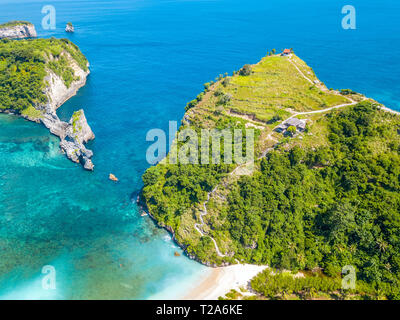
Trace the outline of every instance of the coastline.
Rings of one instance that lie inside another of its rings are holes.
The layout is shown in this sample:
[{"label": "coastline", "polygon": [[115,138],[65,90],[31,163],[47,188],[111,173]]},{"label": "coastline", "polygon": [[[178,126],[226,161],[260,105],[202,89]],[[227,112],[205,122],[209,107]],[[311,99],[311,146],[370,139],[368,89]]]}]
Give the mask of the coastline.
[{"label": "coastline", "polygon": [[[160,226],[156,218],[151,214],[146,205],[146,204],[141,201],[141,190],[136,200],[139,210],[147,214],[150,219],[159,227],[168,231],[171,235],[173,242],[177,244],[184,252],[187,257],[209,268],[210,269],[206,277],[200,281],[197,285],[192,287],[183,295],[179,296],[177,300],[218,300],[219,297],[224,296],[233,289],[240,292],[244,295],[250,295],[248,289],[249,289],[251,279],[264,270],[268,268],[267,264],[262,266],[250,264],[240,264],[220,266],[219,267],[207,265],[195,256],[192,256],[187,253],[185,247],[177,241],[174,230],[168,226]],[[248,290],[245,292],[241,292],[240,288]]]},{"label": "coastline", "polygon": [[188,254],[187,249],[184,245],[179,242],[176,238],[175,232],[172,227],[164,225],[161,225],[158,220],[154,217],[148,208],[142,196],[141,197],[142,193],[143,187],[139,192],[136,199],[136,203],[138,207],[140,215],[145,214],[142,216],[148,216],[153,222],[156,226],[165,230],[171,235],[173,242],[181,248],[186,256],[190,259],[195,261],[205,266],[210,267],[216,267],[218,266],[208,265],[206,264],[195,256],[193,255]]},{"label": "coastline", "polygon": [[250,280],[269,266],[262,266],[247,264],[239,264],[237,265],[232,265],[224,267],[213,268],[207,277],[183,296],[179,299],[186,300],[218,300],[219,297],[224,296],[233,289],[239,292],[241,292],[240,288],[244,288],[248,291],[241,294],[249,294],[248,289]]}]

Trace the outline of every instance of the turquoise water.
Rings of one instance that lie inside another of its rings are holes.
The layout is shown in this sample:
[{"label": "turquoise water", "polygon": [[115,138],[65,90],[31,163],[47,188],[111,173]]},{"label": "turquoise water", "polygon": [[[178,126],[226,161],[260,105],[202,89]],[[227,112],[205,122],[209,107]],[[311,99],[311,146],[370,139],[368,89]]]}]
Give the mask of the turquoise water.
[{"label": "turquoise water", "polygon": [[[184,105],[202,90],[202,84],[211,80],[219,74],[239,69],[244,63],[255,63],[271,49],[290,47],[311,66],[328,87],[354,89],[378,100],[391,108],[400,110],[400,59],[400,24],[397,17],[400,7],[398,1],[353,0],[352,4],[357,8],[357,30],[347,31],[341,29],[341,8],[347,1],[247,0],[184,1],[180,0],[51,1],[57,11],[57,29],[53,31],[41,29],[41,9],[48,1],[0,1],[0,21],[15,20],[29,20],[35,23],[40,37],[67,37],[78,45],[89,59],[92,72],[85,88],[58,110],[59,117],[67,121],[75,109],[83,108],[97,139],[88,145],[94,152],[95,172],[86,172],[58,152],[58,140],[40,126],[11,116],[0,115],[0,298],[45,299],[124,299],[177,298],[203,278],[210,270],[182,256],[174,258],[174,252],[179,251],[166,232],[155,227],[149,219],[141,217],[133,200],[141,185],[141,175],[147,167],[145,152],[149,145],[145,140],[146,132],[153,128],[168,129],[168,121],[180,121],[184,113]],[[57,290],[43,290],[41,269],[44,265],[53,265],[57,272]],[[72,21],[76,29],[76,34],[66,34],[63,30],[67,21]],[[114,173],[121,181],[116,184],[108,180],[108,173]]]}]

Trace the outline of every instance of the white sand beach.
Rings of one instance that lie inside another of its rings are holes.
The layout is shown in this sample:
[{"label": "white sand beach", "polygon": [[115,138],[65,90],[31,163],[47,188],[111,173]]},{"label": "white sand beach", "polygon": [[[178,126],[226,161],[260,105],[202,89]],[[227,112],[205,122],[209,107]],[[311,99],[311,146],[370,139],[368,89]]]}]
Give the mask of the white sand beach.
[{"label": "white sand beach", "polygon": [[247,288],[249,281],[260,272],[267,268],[267,266],[261,266],[246,264],[242,264],[238,265],[234,265],[226,267],[214,268],[209,276],[208,276],[195,287],[190,290],[182,299],[185,300],[216,300],[221,296],[223,296],[232,289],[239,291],[240,286],[241,287]]}]

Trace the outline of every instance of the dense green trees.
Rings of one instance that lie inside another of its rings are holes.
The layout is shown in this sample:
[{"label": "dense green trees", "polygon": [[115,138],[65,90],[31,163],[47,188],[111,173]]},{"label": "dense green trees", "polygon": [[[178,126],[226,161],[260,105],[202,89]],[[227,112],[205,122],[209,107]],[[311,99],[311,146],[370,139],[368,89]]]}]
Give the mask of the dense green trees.
[{"label": "dense green trees", "polygon": [[[232,185],[220,212],[210,220],[211,235],[218,241],[229,239],[229,251],[234,253],[231,259],[252,263],[267,264],[275,268],[293,270],[311,270],[318,267],[328,276],[336,279],[345,265],[355,266],[358,279],[374,290],[380,291],[390,298],[400,297],[400,122],[396,116],[379,110],[369,102],[363,102],[358,105],[331,112],[320,119],[326,131],[312,133],[327,141],[316,148],[309,148],[298,143],[293,147],[279,147],[262,159],[257,170],[250,176],[244,176]],[[179,230],[182,215],[205,201],[209,192],[232,170],[232,166],[222,165],[160,165],[149,169],[143,177],[144,183],[143,196],[152,214],[163,224]],[[202,237],[198,242],[187,236],[183,240],[188,252],[195,255],[202,261],[217,262],[213,245],[208,237]],[[220,122],[217,127],[232,127],[233,123]],[[186,225],[187,230],[196,233],[193,226]]]},{"label": "dense green trees", "polygon": [[62,77],[67,87],[75,79],[73,71],[67,62],[65,57],[60,56],[63,51],[67,51],[83,70],[87,70],[87,60],[77,47],[69,41],[65,39],[53,39],[46,39],[24,40],[16,41],[4,40],[0,41],[0,109],[10,109],[19,112],[32,106],[36,106],[44,103],[48,100],[43,91],[46,85],[44,80],[46,75],[46,68],[48,67]]},{"label": "dense green trees", "polygon": [[[250,262],[263,263],[276,267],[293,270],[322,267],[327,275],[337,277],[344,265],[354,265],[357,270],[358,278],[378,287],[385,287],[392,296],[399,295],[400,263],[400,159],[397,140],[391,142],[389,138],[396,129],[396,123],[391,121],[392,115],[384,113],[366,102],[340,112],[333,112],[326,116],[328,123],[330,145],[313,150],[293,149],[289,152],[273,151],[261,162],[261,172],[241,179],[229,196],[228,220],[222,229],[229,232],[236,245],[236,257]],[[252,241],[256,242],[256,249],[248,248]]]},{"label": "dense green trees", "polygon": [[319,292],[330,293],[339,292],[341,289],[341,279],[337,277],[333,278],[324,277],[317,273],[315,275],[304,277],[295,277],[289,273],[283,273],[277,272],[273,273],[270,269],[267,269],[251,280],[251,285],[254,290],[265,297],[271,299],[286,299],[291,295],[296,295],[304,299],[313,299]]}]

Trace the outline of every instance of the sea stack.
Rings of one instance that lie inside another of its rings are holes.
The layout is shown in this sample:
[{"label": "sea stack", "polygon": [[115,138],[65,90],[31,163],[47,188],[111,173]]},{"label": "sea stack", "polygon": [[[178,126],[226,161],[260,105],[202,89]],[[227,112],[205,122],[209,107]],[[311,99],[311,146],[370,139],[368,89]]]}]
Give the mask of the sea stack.
[{"label": "sea stack", "polygon": [[0,39],[8,38],[9,39],[37,38],[37,34],[34,26],[32,23],[23,21],[12,21],[2,24],[0,24]]},{"label": "sea stack", "polygon": [[61,150],[66,153],[67,157],[71,160],[77,163],[82,163],[85,170],[93,171],[94,166],[91,160],[93,152],[85,148],[84,144],[91,140],[96,138],[87,122],[83,109],[75,112],[69,122],[65,128],[65,133],[64,138],[60,137],[62,139],[60,145]]},{"label": "sea stack", "polygon": [[74,33],[74,27],[71,22],[68,22],[66,26],[65,31],[69,33]]}]

